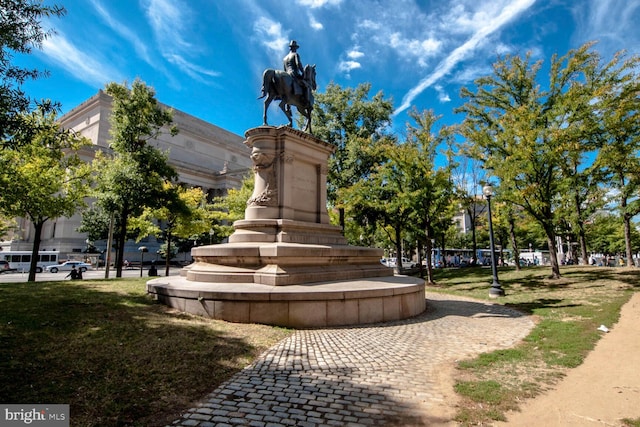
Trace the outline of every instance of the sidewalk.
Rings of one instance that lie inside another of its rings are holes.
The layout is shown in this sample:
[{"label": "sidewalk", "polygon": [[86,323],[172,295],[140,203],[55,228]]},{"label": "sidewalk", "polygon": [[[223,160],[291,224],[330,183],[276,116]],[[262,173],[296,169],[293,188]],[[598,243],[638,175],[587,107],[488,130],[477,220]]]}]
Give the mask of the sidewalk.
[{"label": "sidewalk", "polygon": [[552,390],[523,405],[520,412],[507,414],[507,422],[499,425],[514,426],[526,426],[541,425],[553,427],[623,426],[621,420],[625,418],[634,419],[640,418],[640,292],[636,292],[628,303],[623,306],[619,322],[613,326],[607,325],[610,330],[597,344],[595,348],[587,357],[582,365],[569,371],[568,375]]},{"label": "sidewalk", "polygon": [[500,348],[510,348],[527,335],[534,325],[531,318],[504,306],[446,295],[427,293],[427,312],[415,318],[382,324],[352,327],[300,330],[265,353],[256,361],[222,385],[197,406],[187,411],[172,426],[220,427],[240,425],[261,427],[292,426],[450,426],[455,407],[452,372],[455,361]]}]

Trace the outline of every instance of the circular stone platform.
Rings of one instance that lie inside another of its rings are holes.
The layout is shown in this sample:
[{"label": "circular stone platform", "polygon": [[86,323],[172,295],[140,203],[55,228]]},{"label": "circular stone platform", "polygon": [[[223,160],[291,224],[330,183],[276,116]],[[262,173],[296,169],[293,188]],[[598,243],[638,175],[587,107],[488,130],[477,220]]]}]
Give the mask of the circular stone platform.
[{"label": "circular stone platform", "polygon": [[392,276],[340,281],[317,282],[299,285],[273,286],[251,283],[210,283],[189,281],[184,276],[172,276],[153,279],[147,283],[147,291],[162,303],[182,311],[215,319],[241,323],[258,323],[296,328],[353,325],[399,320],[418,315],[426,309],[424,280],[411,276]]}]

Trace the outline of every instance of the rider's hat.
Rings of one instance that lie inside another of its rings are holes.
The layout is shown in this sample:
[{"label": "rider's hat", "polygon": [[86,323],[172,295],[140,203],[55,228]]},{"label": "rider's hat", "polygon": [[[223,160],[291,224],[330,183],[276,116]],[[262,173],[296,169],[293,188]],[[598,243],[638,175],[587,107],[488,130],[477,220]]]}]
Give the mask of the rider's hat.
[{"label": "rider's hat", "polygon": [[296,41],[297,40],[291,40],[290,44],[289,45],[290,48],[299,48],[299,46]]}]

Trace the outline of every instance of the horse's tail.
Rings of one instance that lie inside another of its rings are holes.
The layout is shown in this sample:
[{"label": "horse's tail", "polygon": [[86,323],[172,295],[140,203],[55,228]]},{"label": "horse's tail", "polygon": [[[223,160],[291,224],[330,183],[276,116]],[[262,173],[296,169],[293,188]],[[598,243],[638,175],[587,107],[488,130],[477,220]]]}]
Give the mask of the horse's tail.
[{"label": "horse's tail", "polygon": [[263,73],[262,85],[261,90],[261,96],[256,99],[261,99],[267,96],[269,91],[270,86],[273,84],[274,74],[274,70],[272,69],[266,69]]}]

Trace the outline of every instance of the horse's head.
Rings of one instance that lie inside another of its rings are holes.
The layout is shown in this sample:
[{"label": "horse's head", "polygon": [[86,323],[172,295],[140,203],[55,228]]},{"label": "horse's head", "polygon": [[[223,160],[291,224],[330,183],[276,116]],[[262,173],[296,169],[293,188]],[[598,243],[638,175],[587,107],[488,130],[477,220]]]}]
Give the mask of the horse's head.
[{"label": "horse's head", "polygon": [[307,64],[304,68],[303,72],[304,78],[310,85],[311,89],[315,91],[317,87],[316,82],[316,65],[311,65]]}]

